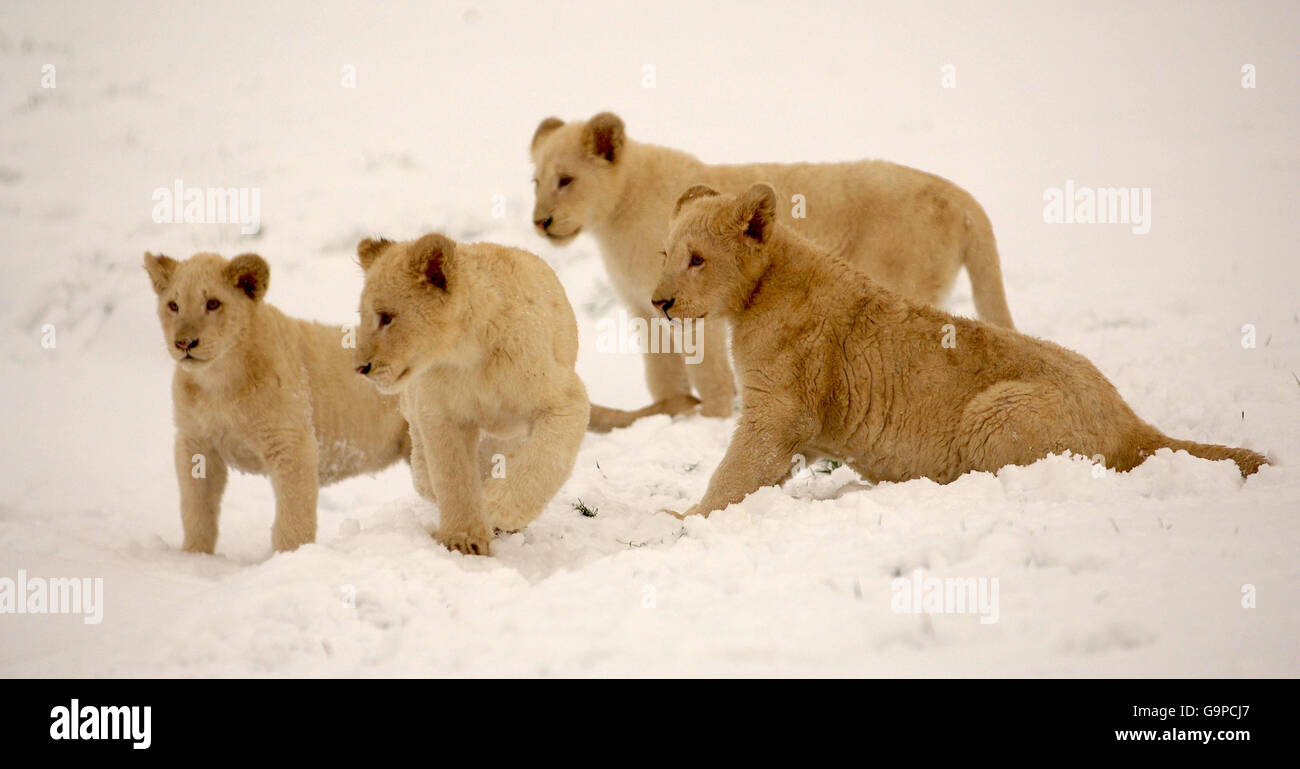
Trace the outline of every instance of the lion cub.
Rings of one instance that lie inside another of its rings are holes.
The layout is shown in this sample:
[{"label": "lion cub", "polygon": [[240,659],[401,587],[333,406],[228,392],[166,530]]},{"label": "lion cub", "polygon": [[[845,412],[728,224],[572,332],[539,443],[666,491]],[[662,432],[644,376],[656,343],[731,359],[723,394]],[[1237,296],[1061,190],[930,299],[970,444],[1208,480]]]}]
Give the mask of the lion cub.
[{"label": "lion cub", "polygon": [[401,410],[411,425],[413,483],[420,494],[438,502],[442,520],[436,538],[449,548],[468,554],[488,555],[493,530],[516,531],[535,519],[569,476],[588,423],[589,403],[584,385],[574,370],[579,339],[575,317],[557,276],[539,257],[525,251],[488,243],[458,244],[441,235],[431,234],[414,241],[362,240],[357,251],[365,275],[355,368],[383,392],[399,394]]},{"label": "lion cub", "polygon": [[[663,268],[659,255],[678,194],[697,182],[737,195],[756,182],[772,183],[780,193],[779,220],[822,246],[834,250],[879,283],[919,301],[934,304],[942,303],[963,266],[970,276],[976,309],[982,319],[1010,328],[1013,324],[1004,291],[993,227],[981,206],[967,191],[940,177],[888,162],[708,164],[682,151],[631,140],[620,117],[605,111],[588,120],[566,123],[554,117],[541,121],[530,141],[536,188],[533,218],[538,233],[560,246],[586,231],[595,237],[614,288],[633,317],[652,318],[658,313],[647,303]],[[648,389],[656,402],[696,390],[705,416],[726,417],[732,412],[735,389],[724,324],[705,321],[699,327],[703,356],[689,365],[682,354],[668,351],[646,352],[644,360]]]},{"label": "lion cub", "polygon": [[[678,199],[666,247],[666,268],[651,302],[670,318],[728,318],[733,325],[733,350],[743,377],[742,412],[731,442],[702,499],[685,514],[709,514],[788,476],[796,452],[840,456],[868,481],[898,481],[924,476],[945,484],[970,471],[994,471],[1008,464],[1028,464],[1048,454],[1069,451],[1091,457],[1100,455],[1108,467],[1127,471],[1159,448],[1181,449],[1201,458],[1234,460],[1245,477],[1267,462],[1253,451],[1172,439],[1137,417],[1106,378],[1082,356],[1056,345],[989,324],[954,316],[897,295],[777,221],[775,191],[760,183],[737,197],[695,185]],[[955,330],[955,346],[941,343]]]},{"label": "lion cub", "polygon": [[220,504],[229,468],[270,476],[277,501],[271,540],[275,551],[287,551],[315,540],[318,487],[352,475],[378,471],[409,455],[409,436],[395,399],[383,396],[351,374],[350,357],[338,328],[291,318],[263,301],[269,282],[269,266],[259,255],[245,254],[228,261],[216,254],[200,253],[183,262],[146,252],[143,262],[158,298],[158,313],[168,351],[177,363],[173,381],[176,468],[180,489],[185,551],[212,553],[217,539]]}]

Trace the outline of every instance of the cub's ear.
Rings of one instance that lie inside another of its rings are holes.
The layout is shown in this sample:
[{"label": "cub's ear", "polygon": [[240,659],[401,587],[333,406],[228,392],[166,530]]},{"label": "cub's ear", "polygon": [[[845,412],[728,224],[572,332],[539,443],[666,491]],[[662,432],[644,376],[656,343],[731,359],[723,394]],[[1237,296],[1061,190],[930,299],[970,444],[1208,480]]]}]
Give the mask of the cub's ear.
[{"label": "cub's ear", "polygon": [[683,206],[688,202],[699,198],[720,195],[717,191],[703,184],[697,184],[684,191],[676,202],[673,215],[677,216],[680,212]]},{"label": "cub's ear", "polygon": [[564,125],[564,121],[552,116],[542,120],[535,131],[530,144],[530,150],[535,150],[540,140],[550,133],[554,130]]},{"label": "cub's ear", "polygon": [[759,183],[752,186],[740,196],[737,206],[738,217],[743,229],[743,236],[759,243],[766,242],[770,236],[776,220],[776,196],[774,188],[764,183]]},{"label": "cub's ear", "polygon": [[409,253],[409,267],[412,273],[418,277],[420,281],[430,284],[442,290],[447,290],[447,273],[453,260],[456,246],[452,240],[440,234],[429,234],[422,237],[411,246]]},{"label": "cub's ear", "polygon": [[150,278],[155,293],[160,294],[167,288],[179,264],[176,260],[161,254],[156,255],[146,251],[144,258],[143,265]]},{"label": "cub's ear", "polygon": [[265,294],[269,285],[269,266],[261,256],[249,253],[237,256],[224,267],[224,276],[232,285],[242,291],[251,299],[259,302]]},{"label": "cub's ear", "polygon": [[583,134],[583,145],[588,152],[611,163],[615,162],[621,152],[625,142],[625,133],[623,121],[615,114],[608,112],[603,112],[596,115],[587,122]]},{"label": "cub's ear", "polygon": [[392,241],[385,238],[374,239],[366,238],[357,243],[357,252],[360,264],[364,270],[369,270],[370,267],[387,246],[391,245]]}]

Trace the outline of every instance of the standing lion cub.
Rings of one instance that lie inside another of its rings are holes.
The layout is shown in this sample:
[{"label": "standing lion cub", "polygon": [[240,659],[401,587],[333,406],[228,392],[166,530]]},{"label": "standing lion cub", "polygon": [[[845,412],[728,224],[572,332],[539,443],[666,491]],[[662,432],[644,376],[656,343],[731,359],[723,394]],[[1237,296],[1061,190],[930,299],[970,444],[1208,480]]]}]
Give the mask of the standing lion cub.
[{"label": "standing lion cub", "polygon": [[259,255],[245,254],[228,261],[212,253],[200,253],[183,262],[146,252],[143,262],[158,298],[157,310],[168,350],[177,364],[174,376],[175,463],[180,489],[185,551],[212,553],[217,539],[219,510],[229,468],[270,476],[277,502],[271,540],[275,551],[287,551],[315,540],[318,487],[353,475],[378,471],[409,455],[407,427],[394,398],[382,396],[351,373],[351,360],[339,328],[291,318],[263,301],[269,282],[269,266]]},{"label": "standing lion cub", "polygon": [[516,531],[535,519],[569,476],[588,423],[589,403],[584,385],[574,370],[579,339],[575,317],[557,276],[539,257],[525,251],[488,243],[458,244],[441,235],[431,234],[414,241],[362,240],[357,251],[365,275],[356,358],[357,372],[368,377],[383,393],[399,394],[401,409],[411,426],[413,483],[422,495],[438,502],[442,518],[436,538],[449,548],[468,554],[488,555],[494,530]]},{"label": "standing lion cub", "polygon": [[[1173,439],[1138,418],[1107,379],[1083,357],[1062,347],[993,325],[954,316],[897,295],[777,221],[777,196],[770,186],[758,184],[737,197],[696,185],[678,199],[666,247],[666,267],[651,302],[669,317],[729,319],[733,325],[733,349],[743,377],[742,412],[732,440],[701,501],[685,514],[709,514],[789,475],[795,453],[837,455],[869,481],[901,481],[924,476],[945,484],[970,471],[994,471],[1008,464],[1028,464],[1048,454],[1069,451],[1091,457],[1100,455],[1108,467],[1127,471],[1159,448],[1185,450],[1197,457],[1234,460],[1245,477],[1267,462],[1254,451]],[[955,347],[940,343],[948,329],[955,330]]]},{"label": "standing lion cub", "polygon": [[[998,253],[991,224],[980,204],[966,191],[942,177],[883,161],[777,164],[709,165],[679,150],[631,141],[620,118],[606,111],[584,122],[567,123],[549,117],[536,128],[531,144],[536,198],[533,219],[538,232],[556,244],[566,244],[582,232],[594,234],[614,287],[633,317],[648,319],[658,315],[647,302],[664,266],[659,255],[678,194],[697,182],[737,195],[755,182],[772,183],[779,193],[776,213],[780,221],[838,255],[885,286],[920,301],[937,306],[949,292],[960,269],[965,266],[971,280],[976,309],[982,319],[1011,329],[1013,323],[1004,293]],[[644,365],[652,400],[661,401],[697,390],[706,416],[726,417],[731,414],[735,391],[723,324],[701,323],[702,356],[689,365],[682,354],[660,351],[644,353]]]}]

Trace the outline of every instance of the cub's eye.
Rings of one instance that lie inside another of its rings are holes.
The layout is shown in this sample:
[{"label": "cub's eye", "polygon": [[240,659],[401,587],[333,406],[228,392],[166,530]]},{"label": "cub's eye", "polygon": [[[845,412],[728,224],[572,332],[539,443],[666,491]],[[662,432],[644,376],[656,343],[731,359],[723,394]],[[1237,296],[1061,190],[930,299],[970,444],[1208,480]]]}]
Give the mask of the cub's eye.
[{"label": "cub's eye", "polygon": [[690,258],[690,267],[696,267],[701,266],[705,260],[697,253],[691,253]]},{"label": "cub's eye", "polygon": [[380,312],[382,313],[378,313],[378,326],[382,328],[390,324],[393,320],[393,316],[391,314]]},{"label": "cub's eye", "polygon": [[174,301],[170,301],[168,304],[169,311],[176,312],[179,310],[178,304]]},{"label": "cub's eye", "polygon": [[209,299],[206,304],[206,309],[209,311],[214,311],[220,308],[222,303],[216,299]]},{"label": "cub's eye", "polygon": [[558,177],[560,178],[557,181],[557,186],[560,188],[566,187],[571,184],[575,179],[571,176],[566,175]]},{"label": "cub's eye", "polygon": [[539,180],[535,178],[534,177],[531,181],[531,182],[535,189],[537,188],[539,184]]}]

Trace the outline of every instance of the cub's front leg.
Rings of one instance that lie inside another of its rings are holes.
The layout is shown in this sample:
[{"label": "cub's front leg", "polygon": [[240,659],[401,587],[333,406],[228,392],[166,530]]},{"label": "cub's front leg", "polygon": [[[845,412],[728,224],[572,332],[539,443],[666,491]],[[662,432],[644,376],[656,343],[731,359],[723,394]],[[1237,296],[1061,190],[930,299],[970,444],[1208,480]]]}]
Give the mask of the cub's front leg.
[{"label": "cub's front leg", "polygon": [[699,514],[707,517],[710,513],[740,501],[761,487],[778,483],[791,472],[793,456],[807,441],[813,432],[796,419],[785,419],[775,414],[763,413],[757,415],[747,409],[741,418],[722,461],[712,476],[703,498],[683,514],[672,513],[680,517]]},{"label": "cub's front leg", "polygon": [[268,469],[276,499],[276,514],[272,531],[272,545],[276,552],[292,551],[302,545],[314,542],[317,524],[317,501],[319,486],[318,449],[313,429],[294,428],[265,434],[261,443],[262,456]]},{"label": "cub's front leg", "polygon": [[412,422],[408,427],[411,445],[410,460],[410,468],[414,487],[419,495],[430,501],[437,502],[433,488],[427,451],[420,433]]},{"label": "cub's front leg", "polygon": [[701,415],[711,417],[726,418],[732,414],[736,390],[734,377],[726,342],[726,323],[693,319],[683,322],[682,334],[686,372],[701,401]]},{"label": "cub's front leg", "polygon": [[446,421],[418,422],[413,418],[411,423],[414,430],[418,430],[425,450],[425,459],[433,492],[437,498],[440,511],[440,524],[435,538],[448,548],[468,555],[489,555],[492,532],[484,520],[482,482],[478,465],[480,431],[476,423]]},{"label": "cub's front leg", "polygon": [[218,522],[221,500],[227,481],[227,466],[213,446],[205,440],[184,435],[178,432],[174,444],[174,457],[181,498],[181,513],[184,536],[182,549],[187,552],[213,554],[218,534]]},{"label": "cub's front leg", "polygon": [[551,403],[538,409],[531,423],[526,437],[514,443],[504,457],[502,478],[491,477],[486,481],[485,500],[485,515],[492,526],[503,531],[517,531],[536,519],[570,476],[588,423],[589,405],[584,386],[576,374],[568,372],[568,387]]},{"label": "cub's front leg", "polygon": [[668,351],[652,352],[648,350],[642,353],[647,385],[652,400],[656,402],[691,394],[691,387],[683,357],[680,353]]}]

